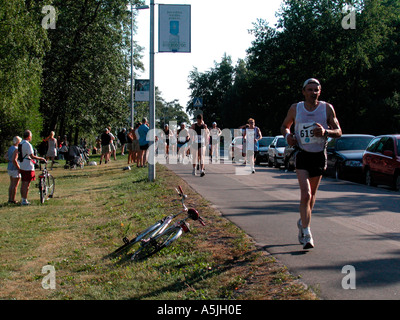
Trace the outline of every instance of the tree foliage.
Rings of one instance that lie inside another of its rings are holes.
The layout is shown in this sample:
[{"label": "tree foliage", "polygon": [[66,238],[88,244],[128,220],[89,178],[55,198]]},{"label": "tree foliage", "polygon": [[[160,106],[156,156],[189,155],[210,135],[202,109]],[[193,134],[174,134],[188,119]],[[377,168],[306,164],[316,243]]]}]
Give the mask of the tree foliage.
[{"label": "tree foliage", "polygon": [[[107,125],[115,126],[126,125],[125,119],[129,119],[129,70],[130,60],[126,58],[130,52],[130,12],[127,7],[129,0],[104,0],[100,1],[80,0],[67,1],[63,0],[54,0],[58,13],[57,28],[48,33],[51,43],[51,49],[45,58],[43,95],[41,110],[44,116],[45,128],[56,131],[61,135],[67,133],[77,139],[80,133],[86,134],[92,131],[97,131]],[[134,52],[134,64],[136,68],[142,68],[140,57],[141,48],[135,43]]]},{"label": "tree foliage", "polygon": [[39,106],[41,90],[41,81],[43,57],[48,46],[46,34],[40,24],[40,7],[42,1],[31,2],[20,0],[0,0],[0,148],[1,154],[11,143],[12,137],[16,135],[22,136],[24,130],[29,129],[33,132],[34,142],[39,138],[42,125],[42,120],[39,111]]},{"label": "tree foliage", "polygon": [[[338,0],[285,0],[277,14],[279,23],[271,28],[265,20],[259,19],[251,31],[254,38],[245,61],[239,61],[237,65],[226,69],[220,67],[230,62],[226,57],[213,69],[204,73],[200,73],[194,70],[189,78],[192,95],[206,98],[215,103],[212,108],[217,108],[225,126],[234,128],[246,121],[248,117],[254,117],[264,134],[278,134],[280,125],[292,103],[302,100],[301,86],[306,78],[317,77],[322,83],[322,100],[330,101],[334,106],[345,133],[365,133],[380,134],[400,131],[399,92],[399,20],[400,14],[399,1],[389,0],[342,1]],[[349,3],[354,7],[356,29],[343,29],[342,22],[349,12],[342,12],[344,5]],[[216,85],[216,75],[221,79],[231,78],[230,85],[224,86],[222,92]],[[208,117],[206,104],[203,116]],[[218,96],[214,101],[208,98]],[[211,109],[210,116],[215,116]]]}]

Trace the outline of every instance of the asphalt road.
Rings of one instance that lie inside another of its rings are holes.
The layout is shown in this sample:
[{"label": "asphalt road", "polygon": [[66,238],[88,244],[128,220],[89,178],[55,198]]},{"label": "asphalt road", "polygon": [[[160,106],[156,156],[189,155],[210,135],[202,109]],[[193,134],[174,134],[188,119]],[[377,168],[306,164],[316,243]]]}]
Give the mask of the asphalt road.
[{"label": "asphalt road", "polygon": [[[243,165],[223,164],[207,164],[205,177],[192,176],[192,165],[170,164],[166,166],[175,172],[191,185],[191,187],[208,200],[227,218],[241,228],[256,241],[257,245],[266,250],[288,267],[292,274],[301,276],[302,281],[313,288],[322,299],[338,300],[385,299],[400,299],[400,193],[382,188],[376,188],[323,177],[318,193],[311,224],[315,245],[315,249],[303,250],[297,239],[298,230],[296,224],[299,217],[298,209],[300,196],[295,173],[258,165],[255,174],[250,174]],[[350,265],[353,269],[342,269]]]}]

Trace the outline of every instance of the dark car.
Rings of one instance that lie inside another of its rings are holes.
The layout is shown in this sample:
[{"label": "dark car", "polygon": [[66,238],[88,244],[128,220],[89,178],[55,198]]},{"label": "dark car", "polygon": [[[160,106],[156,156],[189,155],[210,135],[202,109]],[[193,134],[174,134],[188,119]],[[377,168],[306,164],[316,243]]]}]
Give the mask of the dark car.
[{"label": "dark car", "polygon": [[269,146],[273,140],[275,138],[273,137],[261,137],[263,138],[258,141],[259,143],[259,151],[256,157],[255,163],[258,164],[259,164],[262,162],[268,162],[268,154]]},{"label": "dark car", "polygon": [[384,135],[376,137],[371,141],[363,155],[363,169],[365,176],[365,181],[367,185],[374,186],[379,184],[391,186],[396,190],[400,190],[400,134],[394,134],[392,135]]},{"label": "dark car", "polygon": [[339,138],[331,138],[328,140],[327,153],[327,167],[326,174],[333,176],[337,179],[349,178],[361,181],[363,180],[363,172],[362,168],[363,160],[363,154],[368,145],[374,137],[373,135],[357,134],[344,134]]}]

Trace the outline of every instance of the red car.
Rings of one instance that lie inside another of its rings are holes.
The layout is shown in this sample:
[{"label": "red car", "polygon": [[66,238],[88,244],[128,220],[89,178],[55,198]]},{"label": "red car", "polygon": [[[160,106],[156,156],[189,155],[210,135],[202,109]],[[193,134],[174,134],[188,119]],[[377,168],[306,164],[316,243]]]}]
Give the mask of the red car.
[{"label": "red car", "polygon": [[363,155],[363,171],[365,175],[365,181],[367,185],[374,186],[379,184],[391,186],[396,190],[400,190],[400,134],[393,134],[391,135],[384,135],[376,137],[371,141]]}]

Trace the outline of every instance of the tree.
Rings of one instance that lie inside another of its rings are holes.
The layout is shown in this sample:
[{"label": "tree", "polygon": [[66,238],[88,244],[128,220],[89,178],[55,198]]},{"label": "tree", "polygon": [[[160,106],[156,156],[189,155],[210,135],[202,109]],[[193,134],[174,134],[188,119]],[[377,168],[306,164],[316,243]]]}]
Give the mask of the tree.
[{"label": "tree", "polygon": [[11,143],[12,137],[16,135],[22,136],[24,130],[29,129],[33,132],[33,143],[39,142],[42,123],[42,118],[39,112],[39,106],[41,91],[41,81],[43,57],[48,46],[46,33],[40,24],[40,9],[43,1],[32,2],[20,0],[9,1],[5,0],[0,0],[0,100],[0,155]]},{"label": "tree", "polygon": [[[99,1],[81,0],[55,0],[54,4],[58,11],[57,29],[49,31],[49,37],[51,41],[51,51],[46,55],[44,67],[44,93],[41,104],[41,110],[44,115],[45,121],[44,127],[48,130],[57,131],[61,136],[67,132],[73,135],[76,144],[79,134],[97,131],[107,125],[119,126],[123,120],[129,118],[128,98],[129,94],[129,62],[126,57],[130,52],[130,13],[127,9],[128,0],[103,0]],[[143,64],[139,61],[141,48],[135,43],[135,52],[134,63],[136,68],[141,68]]]},{"label": "tree", "polygon": [[[233,82],[234,69],[231,57],[225,54],[220,63],[215,63],[214,68],[201,74],[196,68],[189,73],[189,89],[191,89],[191,94],[192,102],[195,97],[199,97],[203,98],[203,106],[202,108],[204,120],[207,124],[215,121],[219,123],[222,127],[224,120],[222,117],[222,111],[224,100],[228,91],[232,88]],[[196,109],[191,101],[187,107],[188,111],[193,113]]]}]

